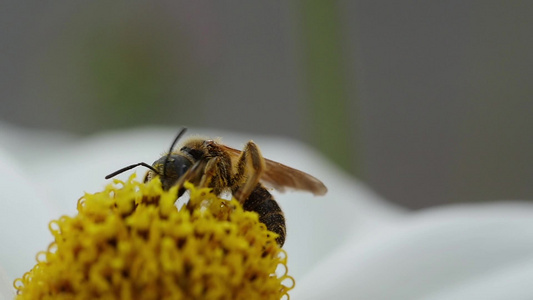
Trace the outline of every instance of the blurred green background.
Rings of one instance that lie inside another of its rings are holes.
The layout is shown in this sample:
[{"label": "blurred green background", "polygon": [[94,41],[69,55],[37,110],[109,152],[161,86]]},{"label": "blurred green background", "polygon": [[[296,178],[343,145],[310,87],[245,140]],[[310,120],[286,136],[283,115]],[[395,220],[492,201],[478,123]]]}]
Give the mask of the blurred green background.
[{"label": "blurred green background", "polygon": [[214,127],[254,134],[278,135],[300,140],[313,146],[342,168],[368,184],[388,200],[413,208],[449,203],[511,199],[533,199],[533,34],[533,2],[473,1],[422,2],[418,1],[267,1],[263,2],[189,1],[112,2],[104,1],[71,1],[53,2],[4,0],[0,12],[0,95],[0,122],[32,128],[49,128],[84,135],[106,130],[151,125]]}]

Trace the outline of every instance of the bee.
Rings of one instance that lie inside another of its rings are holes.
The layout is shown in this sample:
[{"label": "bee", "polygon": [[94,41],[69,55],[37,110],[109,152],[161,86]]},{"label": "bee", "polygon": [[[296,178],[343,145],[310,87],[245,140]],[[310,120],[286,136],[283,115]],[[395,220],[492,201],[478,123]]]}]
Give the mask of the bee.
[{"label": "bee", "polygon": [[282,210],[268,190],[267,186],[281,192],[290,189],[308,191],[316,195],[324,195],[327,191],[326,186],[319,180],[311,175],[263,157],[257,145],[252,140],[247,143],[242,151],[235,149],[208,139],[193,138],[185,142],[178,151],[174,151],[174,146],[187,129],[183,128],[172,143],[168,153],[159,158],[151,165],[142,162],[125,167],[110,174],[104,178],[108,179],[138,166],[142,166],[149,169],[144,179],[145,183],[156,177],[160,178],[163,190],[168,190],[172,187],[178,186],[178,199],[185,191],[183,185],[187,180],[196,186],[211,188],[213,193],[219,195],[229,191],[242,205],[244,210],[258,213],[260,222],[264,223],[269,230],[278,234],[276,241],[282,247],[285,241],[286,233],[285,217]]}]

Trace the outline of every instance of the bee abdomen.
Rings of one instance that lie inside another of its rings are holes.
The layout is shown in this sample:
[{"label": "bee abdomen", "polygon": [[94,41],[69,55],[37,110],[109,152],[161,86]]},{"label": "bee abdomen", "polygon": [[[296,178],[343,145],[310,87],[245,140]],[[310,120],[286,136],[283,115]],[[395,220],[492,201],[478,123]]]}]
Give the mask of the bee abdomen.
[{"label": "bee abdomen", "polygon": [[280,235],[275,239],[281,248],[284,244],[286,233],[285,219],[282,211],[277,202],[273,198],[271,194],[259,184],[250,195],[248,199],[244,202],[243,207],[244,210],[257,212],[259,216],[259,221],[265,224],[268,230]]},{"label": "bee abdomen", "polygon": [[[286,234],[285,219],[282,211],[280,210],[276,212],[271,212],[265,215],[260,215],[259,220],[266,225],[267,229],[278,234],[276,241],[281,248],[284,243]],[[273,203],[279,208],[274,200],[269,201]]]}]

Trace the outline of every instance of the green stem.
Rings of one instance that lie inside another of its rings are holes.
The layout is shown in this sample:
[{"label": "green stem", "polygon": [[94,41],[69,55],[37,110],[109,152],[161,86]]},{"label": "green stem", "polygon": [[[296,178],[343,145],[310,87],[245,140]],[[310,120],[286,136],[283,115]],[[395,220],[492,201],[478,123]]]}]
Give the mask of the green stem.
[{"label": "green stem", "polygon": [[312,143],[323,153],[344,169],[360,174],[359,161],[359,156],[351,146],[358,145],[358,141],[354,140],[353,129],[355,122],[349,123],[349,116],[358,115],[350,109],[345,64],[346,57],[343,55],[342,34],[339,13],[338,1],[327,1],[303,0],[298,3],[301,14],[301,31],[303,40],[302,44],[307,95],[309,99],[312,125],[311,129]]}]

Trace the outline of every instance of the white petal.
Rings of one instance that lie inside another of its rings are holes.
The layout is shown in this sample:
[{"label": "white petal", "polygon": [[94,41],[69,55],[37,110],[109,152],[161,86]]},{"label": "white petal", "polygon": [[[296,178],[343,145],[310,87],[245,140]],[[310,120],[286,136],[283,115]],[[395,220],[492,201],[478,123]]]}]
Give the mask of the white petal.
[{"label": "white petal", "polygon": [[533,256],[511,264],[507,267],[500,268],[492,272],[478,276],[451,287],[443,290],[434,295],[427,298],[427,300],[444,300],[467,299],[499,300],[501,299],[528,300],[532,299],[533,273]]},{"label": "white petal", "polygon": [[51,219],[51,212],[50,208],[43,199],[41,193],[35,187],[35,183],[28,179],[21,169],[6,152],[0,149],[0,191],[2,191],[2,208],[0,212],[0,241],[0,265],[11,280],[21,276],[35,265],[35,257],[38,251],[46,249],[51,241],[51,235],[48,230],[48,224]]},{"label": "white petal", "polygon": [[[533,205],[522,203],[507,203],[503,204],[460,206],[433,209],[414,214],[409,218],[393,227],[375,232],[374,236],[353,240],[340,250],[334,253],[298,283],[292,295],[294,299],[366,299],[370,300],[387,299],[430,299],[434,296],[438,299],[487,299],[467,297],[469,295],[485,295],[483,288],[499,279],[505,279],[494,288],[500,290],[492,299],[519,299],[512,296],[523,295],[530,290],[532,277],[526,278],[531,272],[531,261],[533,257]],[[517,267],[521,264],[526,264],[525,270]]]},{"label": "white petal", "polygon": [[0,265],[0,300],[4,300],[13,299],[15,294],[15,290],[13,287],[13,280],[11,280],[3,268]]}]

